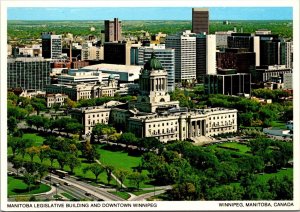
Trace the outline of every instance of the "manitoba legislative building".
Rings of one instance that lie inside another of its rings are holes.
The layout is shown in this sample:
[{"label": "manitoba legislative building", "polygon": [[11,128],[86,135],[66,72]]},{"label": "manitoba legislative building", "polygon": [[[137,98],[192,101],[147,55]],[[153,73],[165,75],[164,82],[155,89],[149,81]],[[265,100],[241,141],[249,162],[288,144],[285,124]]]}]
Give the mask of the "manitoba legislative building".
[{"label": "manitoba legislative building", "polygon": [[168,92],[167,70],[164,70],[159,60],[153,55],[144,66],[139,77],[139,87],[140,92],[135,101],[124,103],[113,101],[107,103],[101,106],[77,108],[72,110],[72,116],[80,120],[84,126],[84,134],[91,134],[92,128],[98,123],[111,124],[123,132],[132,132],[139,137],[154,137],[158,139],[162,142],[166,142],[174,140],[192,140],[196,142],[219,134],[237,132],[237,109],[218,108],[196,109],[191,110],[185,107],[180,107],[178,101],[171,101]]}]

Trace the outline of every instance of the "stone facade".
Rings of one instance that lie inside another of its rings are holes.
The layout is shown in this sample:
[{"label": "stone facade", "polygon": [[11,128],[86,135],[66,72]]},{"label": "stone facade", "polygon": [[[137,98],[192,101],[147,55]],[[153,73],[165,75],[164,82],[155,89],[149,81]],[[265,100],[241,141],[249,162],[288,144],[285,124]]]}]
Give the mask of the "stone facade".
[{"label": "stone facade", "polygon": [[59,104],[60,106],[64,105],[65,98],[66,100],[68,97],[67,95],[61,94],[48,94],[46,97],[47,107],[50,108],[55,104]]}]

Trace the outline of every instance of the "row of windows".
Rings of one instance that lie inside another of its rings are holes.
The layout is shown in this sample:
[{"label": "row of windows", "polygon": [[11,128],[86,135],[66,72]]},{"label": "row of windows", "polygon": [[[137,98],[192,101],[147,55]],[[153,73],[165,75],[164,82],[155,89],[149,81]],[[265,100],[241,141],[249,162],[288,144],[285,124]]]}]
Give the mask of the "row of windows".
[{"label": "row of windows", "polygon": [[[228,115],[228,118],[232,118],[230,117],[234,118],[235,117],[234,113],[233,115]],[[221,119],[219,118],[223,119],[223,116],[219,117],[218,115],[217,117],[217,119]],[[216,119],[215,115],[213,118],[214,121]],[[226,114],[224,117],[225,118],[227,118]],[[211,120],[211,117],[208,119]]]},{"label": "row of windows", "polygon": [[[171,122],[161,123],[161,126],[169,126],[169,124],[170,123],[170,125],[173,125],[173,121],[171,121]],[[175,125],[179,122],[176,121],[174,121],[174,125]],[[151,124],[149,124],[148,127],[151,128]],[[153,124],[153,127],[156,127],[156,124]],[[157,127],[160,127],[160,124],[157,124]]]},{"label": "row of windows", "polygon": [[162,134],[166,133],[170,133],[177,132],[178,129],[177,128],[176,126],[174,130],[173,128],[168,129],[170,128],[160,130],[159,128],[156,132],[156,130],[151,131],[151,129],[149,129],[149,133],[151,133],[153,135],[159,134],[162,133]]},{"label": "row of windows", "polygon": [[[98,115],[93,114],[92,116],[90,115],[88,115],[88,118],[94,117],[92,118],[99,117],[100,117],[100,114],[96,114]],[[109,113],[105,113],[106,118],[107,117]],[[102,112],[101,117],[104,117],[104,115]]]}]

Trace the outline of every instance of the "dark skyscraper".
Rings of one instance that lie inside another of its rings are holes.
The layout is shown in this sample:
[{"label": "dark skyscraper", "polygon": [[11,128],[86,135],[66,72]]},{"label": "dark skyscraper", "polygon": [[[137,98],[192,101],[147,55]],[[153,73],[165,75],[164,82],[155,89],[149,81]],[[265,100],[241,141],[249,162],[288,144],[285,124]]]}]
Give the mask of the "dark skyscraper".
[{"label": "dark skyscraper", "polygon": [[48,33],[42,33],[42,55],[44,58],[48,58],[57,59],[61,58],[62,52],[62,36],[60,35],[55,35],[50,32],[46,32]]},{"label": "dark skyscraper", "polygon": [[207,8],[193,8],[192,11],[192,32],[195,33],[204,33],[209,34],[209,12]]},{"label": "dark skyscraper", "polygon": [[122,31],[121,21],[118,20],[118,18],[114,18],[114,20],[113,21],[107,20],[104,21],[105,33],[105,42],[121,41],[121,37]]}]

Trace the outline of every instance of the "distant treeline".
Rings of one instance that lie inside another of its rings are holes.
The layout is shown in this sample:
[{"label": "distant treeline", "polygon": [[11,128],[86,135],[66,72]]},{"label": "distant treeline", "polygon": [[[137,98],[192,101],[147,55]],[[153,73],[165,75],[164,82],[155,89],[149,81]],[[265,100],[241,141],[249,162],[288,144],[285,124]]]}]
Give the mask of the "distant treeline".
[{"label": "distant treeline", "polygon": [[[19,40],[21,43],[23,39],[26,44],[26,41],[40,38],[40,33],[43,32],[52,31],[58,34],[71,33],[75,36],[81,36],[94,35],[100,37],[101,30],[105,28],[102,20],[98,20],[96,21],[8,21],[8,40]],[[223,24],[223,21],[210,21],[210,32],[212,35],[216,31],[222,31],[233,30],[235,26],[238,32],[242,31],[248,33],[254,32],[255,30],[264,29],[270,30],[275,34],[279,34],[280,37],[292,39],[293,33],[293,26],[291,20],[282,21],[274,20],[256,21],[258,20],[248,21],[242,21],[232,20],[227,24]],[[183,20],[167,20],[127,21],[122,21],[122,29],[124,35],[139,35],[143,31],[147,31],[151,34],[155,34],[159,32],[170,34],[174,34],[184,30],[192,30],[192,25],[191,21]],[[95,27],[95,31],[90,31],[91,27]]]}]

